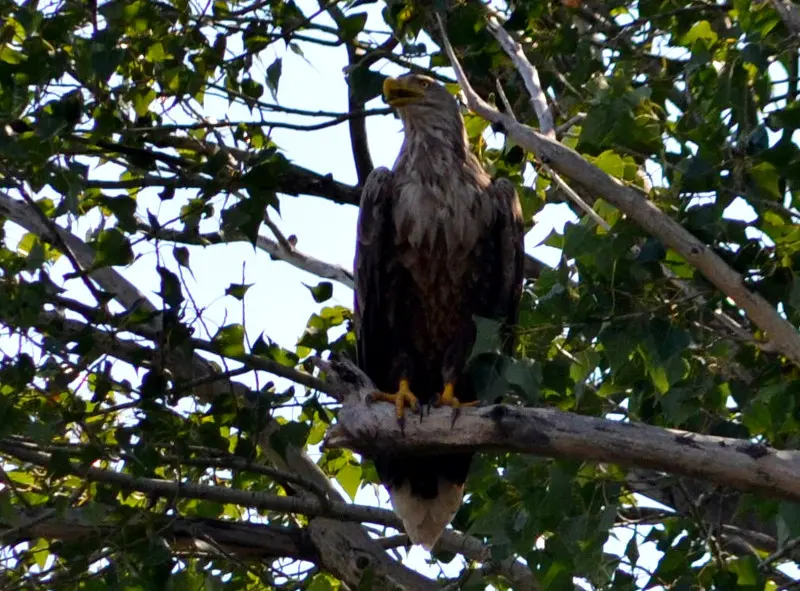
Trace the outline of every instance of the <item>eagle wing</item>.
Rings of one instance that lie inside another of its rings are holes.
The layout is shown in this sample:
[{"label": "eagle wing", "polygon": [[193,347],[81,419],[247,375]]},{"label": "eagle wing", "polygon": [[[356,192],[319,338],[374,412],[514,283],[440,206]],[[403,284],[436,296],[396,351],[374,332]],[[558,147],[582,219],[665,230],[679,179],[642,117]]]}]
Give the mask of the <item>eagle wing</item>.
[{"label": "eagle wing", "polygon": [[[388,369],[386,365],[391,354],[390,338],[393,316],[390,301],[393,263],[394,229],[392,221],[393,173],[384,166],[372,171],[368,177],[362,192],[357,228],[357,237],[354,267],[355,282],[354,325],[357,341],[357,358],[359,367],[376,381],[387,379]],[[386,384],[375,384],[384,388]]]},{"label": "eagle wing", "polygon": [[476,313],[477,315],[501,321],[503,327],[503,338],[506,354],[512,353],[514,345],[514,329],[518,320],[518,310],[522,291],[524,256],[524,227],[520,202],[513,183],[509,179],[502,178],[494,181],[487,190],[494,207],[493,221],[484,246],[485,262],[482,266],[482,276],[478,284],[482,287]]}]

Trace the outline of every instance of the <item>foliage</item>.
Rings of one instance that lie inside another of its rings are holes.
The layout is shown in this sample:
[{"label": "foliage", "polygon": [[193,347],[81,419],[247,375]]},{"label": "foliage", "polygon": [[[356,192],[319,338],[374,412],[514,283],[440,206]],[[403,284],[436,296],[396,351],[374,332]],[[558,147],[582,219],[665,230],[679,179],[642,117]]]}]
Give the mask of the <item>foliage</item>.
[{"label": "foliage", "polygon": [[[274,499],[325,497],[294,452],[299,447],[315,453],[316,463],[351,499],[377,481],[372,463],[348,452],[317,449],[337,407],[314,379],[311,355],[354,354],[350,309],[336,301],[330,275],[305,282],[314,311],[292,349],[251,330],[240,308],[251,298],[248,281],[215,287],[233,319],[209,326],[190,278],[209,272],[192,262],[206,248],[235,250],[236,241],[258,248],[258,265],[272,265],[263,250],[308,270],[309,264],[272,222],[286,199],[317,197],[355,206],[360,190],[319,170],[302,169],[274,137],[274,130],[348,125],[360,182],[369,163],[365,118],[387,113],[377,102],[387,64],[424,71],[452,83],[429,3],[404,0],[297,3],[293,0],[189,2],[185,0],[0,2],[0,217],[0,345],[0,521],[4,547],[2,584],[5,589],[199,588],[324,590],[357,587],[311,536],[314,516],[279,508]],[[798,35],[770,2],[622,1],[595,3],[518,0],[502,11],[508,31],[518,34],[550,97],[558,125],[571,122],[560,139],[618,180],[647,189],[649,200],[712,248],[791,323],[800,324],[800,293]],[[558,264],[525,283],[516,361],[486,353],[510,403],[546,405],[573,412],[758,441],[779,448],[797,448],[800,418],[799,373],[731,301],[690,265],[602,200],[591,200],[578,179],[567,179],[611,227],[607,230],[584,217],[544,241],[561,252]],[[498,453],[476,459],[454,527],[486,542],[495,561],[480,567],[462,557],[445,570],[461,589],[510,588],[509,573],[496,566],[508,556],[522,557],[544,589],[598,588],[774,589],[787,582],[777,565],[792,562],[792,551],[775,552],[800,535],[800,510],[792,504],[647,471]],[[486,30],[481,3],[448,5],[447,31],[477,91],[499,104],[498,80],[518,118],[535,125],[526,90],[507,56]],[[279,102],[288,54],[347,49],[350,113],[312,112]],[[518,183],[526,219],[567,199],[545,169],[474,116],[466,116],[470,140],[488,170]],[[212,98],[251,113],[249,120],[212,122],[203,112]],[[135,287],[115,280],[144,265],[148,284]],[[368,568],[358,588],[380,587]],[[381,24],[383,33],[369,30],[366,10]],[[455,557],[443,550],[434,556],[445,565]],[[252,308],[271,318],[282,310]]]}]

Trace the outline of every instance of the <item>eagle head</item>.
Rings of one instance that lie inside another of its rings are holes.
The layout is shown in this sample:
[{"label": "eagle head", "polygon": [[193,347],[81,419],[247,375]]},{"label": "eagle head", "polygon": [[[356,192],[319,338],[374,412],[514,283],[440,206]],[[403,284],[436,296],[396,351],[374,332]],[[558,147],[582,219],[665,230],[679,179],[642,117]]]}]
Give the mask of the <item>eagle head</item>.
[{"label": "eagle head", "polygon": [[387,78],[383,85],[383,94],[386,102],[397,111],[404,123],[436,121],[449,121],[458,126],[462,121],[459,107],[455,99],[446,88],[428,76],[417,74],[408,74],[395,78]]}]

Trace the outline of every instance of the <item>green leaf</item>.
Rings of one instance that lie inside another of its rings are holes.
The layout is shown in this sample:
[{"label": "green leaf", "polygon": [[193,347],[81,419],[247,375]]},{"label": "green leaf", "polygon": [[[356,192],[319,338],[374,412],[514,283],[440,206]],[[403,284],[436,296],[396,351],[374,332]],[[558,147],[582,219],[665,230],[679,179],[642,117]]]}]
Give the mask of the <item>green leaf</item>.
[{"label": "green leaf", "polygon": [[728,569],[737,575],[737,585],[741,588],[763,588],[762,578],[759,572],[759,559],[755,556],[748,556],[732,560],[729,564]]},{"label": "green leaf", "polygon": [[249,288],[253,286],[253,284],[230,284],[226,289],[225,294],[230,295],[239,300],[243,300],[246,293]]},{"label": "green leaf", "polygon": [[267,84],[272,95],[273,99],[277,101],[277,97],[280,79],[282,71],[282,58],[276,58],[273,62],[267,69]]},{"label": "green leaf", "polygon": [[539,399],[539,386],[542,380],[541,366],[532,360],[526,359],[509,359],[504,363],[503,376],[508,385],[524,398],[526,404],[535,404]]},{"label": "green leaf", "polygon": [[624,179],[625,175],[625,164],[622,157],[610,150],[607,150],[594,159],[593,158],[594,163],[605,172],[617,178]]},{"label": "green leaf", "polygon": [[182,247],[175,247],[172,252],[173,256],[176,261],[180,266],[185,268],[190,269],[189,261],[190,259],[190,254],[188,248],[180,246]]},{"label": "green leaf", "polygon": [[748,169],[749,176],[760,194],[764,197],[778,201],[783,198],[780,189],[781,176],[778,171],[773,165],[766,162],[762,162]]},{"label": "green leaf", "polygon": [[[248,78],[242,81],[242,93],[247,96],[256,100],[260,100],[263,95],[264,91],[263,85],[250,78]],[[277,92],[277,83],[274,88],[270,86],[271,91],[274,99]]]},{"label": "green leaf", "polygon": [[160,62],[165,60],[167,56],[163,46],[160,42],[156,42],[151,44],[147,51],[146,59],[151,62]]},{"label": "green leaf", "polygon": [[270,436],[270,444],[277,453],[283,457],[285,457],[286,450],[289,445],[297,448],[301,448],[305,445],[310,429],[309,424],[291,421],[282,425],[274,432]]},{"label": "green leaf", "polygon": [[699,40],[705,41],[709,46],[714,44],[718,38],[717,33],[712,29],[711,24],[707,21],[703,20],[696,23],[692,27],[684,36],[680,38],[680,44],[686,46],[690,46]]},{"label": "green leaf", "polygon": [[501,351],[504,345],[502,334],[503,327],[501,322],[491,319],[478,316],[474,316],[474,320],[476,328],[476,338],[469,358],[476,357],[484,353],[493,353]]},{"label": "green leaf", "polygon": [[0,61],[4,62],[8,64],[15,65],[19,64],[26,60],[26,56],[22,53],[10,47],[6,44],[2,44],[0,47]]},{"label": "green leaf", "polygon": [[95,252],[95,256],[93,267],[98,268],[113,266],[127,265],[133,262],[134,256],[130,240],[121,232],[115,228],[100,231],[94,240],[90,243]]},{"label": "green leaf", "polygon": [[339,34],[341,41],[346,42],[352,41],[363,29],[367,20],[367,13],[359,13],[341,19],[338,24],[340,33]]},{"label": "green leaf", "polygon": [[365,103],[378,96],[382,95],[383,84],[387,76],[372,71],[364,67],[357,67],[350,73],[349,78],[352,93],[357,101]]},{"label": "green leaf", "polygon": [[179,278],[165,267],[157,266],[157,272],[159,273],[161,281],[159,294],[165,304],[171,308],[177,308],[184,300],[182,293],[181,284]]},{"label": "green leaf", "polygon": [[333,286],[331,282],[327,281],[323,281],[315,286],[311,286],[306,284],[302,284],[310,291],[315,302],[320,303],[327,301],[333,296]]},{"label": "green leaf", "polygon": [[263,221],[267,206],[275,199],[274,193],[257,190],[248,190],[249,198],[244,199],[222,212],[222,225],[224,231],[234,234],[243,234],[254,246],[257,242],[259,230]]},{"label": "green leaf", "polygon": [[784,501],[779,504],[777,519],[778,544],[782,546],[791,540],[800,537],[800,504]]},{"label": "green leaf", "polygon": [[157,96],[156,92],[150,88],[145,87],[139,89],[133,93],[133,105],[137,116],[142,117],[148,113],[150,106]]},{"label": "green leaf", "polygon": [[771,129],[776,132],[783,128],[792,129],[800,128],[800,102],[794,101],[786,106],[786,108],[775,111],[769,114],[767,120]]},{"label": "green leaf", "polygon": [[265,340],[264,335],[260,335],[252,347],[252,354],[268,358],[281,364],[287,367],[294,367],[298,364],[299,360],[298,356],[294,353],[283,348],[269,339]]},{"label": "green leaf", "polygon": [[351,499],[354,501],[362,480],[362,470],[361,466],[349,462],[336,473],[336,479]]},{"label": "green leaf", "polygon": [[328,575],[320,573],[314,576],[310,583],[306,588],[307,591],[334,591],[334,587]]},{"label": "green leaf", "polygon": [[137,221],[135,216],[136,210],[136,201],[130,197],[126,196],[112,196],[102,195],[98,200],[99,204],[104,208],[110,211],[117,218],[119,227],[125,232],[130,233],[135,232],[137,227]]},{"label": "green leaf", "polygon": [[235,358],[245,355],[244,338],[245,334],[244,327],[239,324],[232,324],[220,328],[212,340],[220,354],[225,356]]}]

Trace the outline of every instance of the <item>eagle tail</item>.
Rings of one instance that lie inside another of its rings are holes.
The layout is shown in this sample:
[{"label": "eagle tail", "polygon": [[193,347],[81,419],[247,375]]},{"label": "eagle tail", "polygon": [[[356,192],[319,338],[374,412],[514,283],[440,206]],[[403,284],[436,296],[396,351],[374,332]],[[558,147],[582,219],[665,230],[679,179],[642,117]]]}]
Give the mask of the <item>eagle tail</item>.
[{"label": "eagle tail", "polygon": [[461,504],[463,495],[463,484],[457,484],[440,477],[438,481],[438,494],[431,498],[425,498],[412,492],[410,484],[407,480],[399,487],[390,487],[389,492],[394,511],[401,519],[412,543],[422,545],[427,551],[431,550],[455,515]]}]

